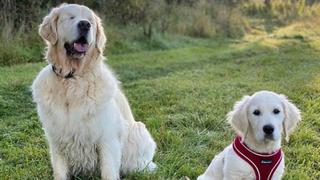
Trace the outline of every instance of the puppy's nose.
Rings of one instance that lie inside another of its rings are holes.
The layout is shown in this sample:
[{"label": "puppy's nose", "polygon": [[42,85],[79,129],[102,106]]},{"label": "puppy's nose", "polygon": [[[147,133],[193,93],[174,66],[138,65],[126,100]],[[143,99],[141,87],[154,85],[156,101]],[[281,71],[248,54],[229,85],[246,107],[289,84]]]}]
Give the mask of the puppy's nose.
[{"label": "puppy's nose", "polygon": [[271,125],[265,125],[264,127],[263,125],[263,130],[266,135],[271,135],[273,133],[274,129],[275,128]]},{"label": "puppy's nose", "polygon": [[87,20],[83,20],[79,22],[78,25],[79,32],[84,35],[85,34],[90,30],[91,26],[90,22],[86,21]]}]

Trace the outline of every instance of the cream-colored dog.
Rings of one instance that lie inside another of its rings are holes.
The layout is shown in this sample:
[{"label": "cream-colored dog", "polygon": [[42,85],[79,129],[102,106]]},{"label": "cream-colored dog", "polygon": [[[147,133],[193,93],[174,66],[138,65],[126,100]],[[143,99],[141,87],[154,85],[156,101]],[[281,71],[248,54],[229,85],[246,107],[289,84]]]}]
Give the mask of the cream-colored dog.
[{"label": "cream-colored dog", "polygon": [[227,118],[229,122],[237,132],[238,136],[233,143],[226,148],[212,160],[211,164],[204,173],[198,177],[198,180],[218,180],[261,179],[272,179],[276,180],[281,179],[284,172],[284,155],[281,149],[281,133],[285,134],[287,141],[289,136],[289,135],[300,120],[300,112],[295,105],[288,101],[286,97],[269,91],[261,91],[250,96],[246,96],[240,101],[236,103],[233,110],[229,112]]},{"label": "cream-colored dog", "polygon": [[119,83],[113,73],[103,62],[103,51],[106,40],[100,19],[87,7],[74,4],[64,4],[59,7],[55,8],[44,19],[38,31],[47,44],[47,51],[46,58],[49,63],[38,75],[34,81],[32,87],[34,100],[37,104],[37,110],[49,143],[53,170],[55,179],[67,179],[69,175],[90,172],[100,169],[102,179],[108,179],[112,180],[119,179],[121,173],[125,174],[133,171],[144,170],[153,170],[157,167],[152,161],[156,148],[156,144],[143,123],[135,121],[126,98],[120,88]]}]

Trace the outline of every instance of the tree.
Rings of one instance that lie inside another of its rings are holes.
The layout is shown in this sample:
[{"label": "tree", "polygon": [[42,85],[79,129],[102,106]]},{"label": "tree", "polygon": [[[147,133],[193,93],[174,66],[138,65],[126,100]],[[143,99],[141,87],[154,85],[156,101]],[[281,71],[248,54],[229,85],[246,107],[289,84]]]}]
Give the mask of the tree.
[{"label": "tree", "polygon": [[264,0],[265,7],[266,6],[269,10],[271,7],[271,0]]},{"label": "tree", "polygon": [[163,0],[148,0],[147,2],[146,0],[142,9],[141,8],[142,12],[142,16],[143,31],[144,35],[148,37],[150,39],[152,36],[154,29],[154,27],[159,20],[160,20],[160,16],[164,13],[165,13],[164,11],[166,4],[167,3]]}]

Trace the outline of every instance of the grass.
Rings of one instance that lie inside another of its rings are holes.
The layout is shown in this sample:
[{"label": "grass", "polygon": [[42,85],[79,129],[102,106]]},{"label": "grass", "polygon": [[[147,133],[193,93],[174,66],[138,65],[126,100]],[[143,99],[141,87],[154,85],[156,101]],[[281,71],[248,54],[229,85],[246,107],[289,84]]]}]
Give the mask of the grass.
[{"label": "grass", "polygon": [[[160,50],[142,51],[135,53],[121,53],[108,56],[108,63],[117,73],[123,84],[123,88],[129,100],[136,119],[145,123],[158,144],[155,160],[159,167],[154,174],[138,173],[131,175],[125,179],[182,179],[186,177],[194,179],[205,170],[212,158],[231,142],[234,136],[234,132],[226,122],[225,115],[242,96],[259,90],[266,89],[285,94],[302,110],[303,120],[291,137],[291,141],[282,145],[286,155],[286,169],[284,179],[320,179],[320,95],[320,47],[320,27],[311,27],[314,23],[299,23],[277,30],[272,34],[249,35],[240,40],[194,39],[188,45]],[[0,67],[0,179],[51,179],[52,173],[48,152],[48,146],[33,103],[31,98],[30,85],[38,72],[46,64],[45,63],[22,64],[9,67]]]}]

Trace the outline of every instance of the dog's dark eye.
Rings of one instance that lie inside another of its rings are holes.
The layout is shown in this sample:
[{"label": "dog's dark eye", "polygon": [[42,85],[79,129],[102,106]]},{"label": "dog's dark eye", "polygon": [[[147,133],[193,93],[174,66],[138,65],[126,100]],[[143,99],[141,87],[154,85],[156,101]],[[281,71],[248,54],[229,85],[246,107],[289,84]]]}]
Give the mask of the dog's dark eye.
[{"label": "dog's dark eye", "polygon": [[74,19],[75,17],[76,16],[71,16],[70,19]]},{"label": "dog's dark eye", "polygon": [[255,110],[253,113],[254,115],[258,116],[262,113],[258,110]]},{"label": "dog's dark eye", "polygon": [[275,114],[279,114],[280,112],[280,110],[278,109],[274,109],[273,112]]}]

